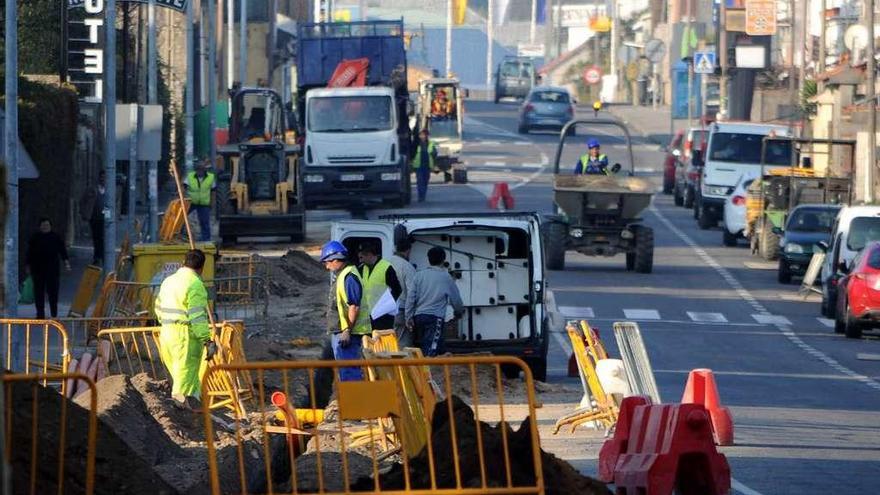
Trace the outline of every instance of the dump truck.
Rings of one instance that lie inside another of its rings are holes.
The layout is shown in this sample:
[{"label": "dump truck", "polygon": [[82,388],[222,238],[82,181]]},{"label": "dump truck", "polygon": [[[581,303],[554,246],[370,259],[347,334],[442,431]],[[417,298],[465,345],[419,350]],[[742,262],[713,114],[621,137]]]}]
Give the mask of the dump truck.
[{"label": "dump truck", "polygon": [[236,91],[231,100],[231,117],[228,143],[217,148],[222,161],[217,176],[217,214],[219,225],[219,236],[224,244],[234,243],[238,237],[253,236],[277,236],[288,237],[294,242],[301,242],[305,237],[306,215],[300,169],[301,148],[293,142],[294,138],[288,130],[290,118],[278,93],[274,89],[245,87]]},{"label": "dump truck", "polygon": [[408,117],[412,109],[407,88],[407,67],[402,19],[394,21],[375,21],[340,23],[304,23],[298,27],[297,98],[302,128],[305,132],[303,173],[305,203],[308,208],[339,207],[354,211],[381,205],[405,206],[411,199],[409,158],[412,136]]},{"label": "dump truck", "polygon": [[[641,273],[651,273],[653,266],[654,236],[651,228],[641,223],[641,213],[651,205],[653,197],[653,189],[648,181],[634,176],[634,159],[630,134],[625,125],[616,120],[569,121],[562,129],[554,163],[554,190],[553,209],[556,213],[545,217],[542,227],[545,240],[546,260],[548,269],[561,270],[565,267],[565,251],[572,250],[588,256],[613,256],[620,253],[626,253],[626,270]],[[625,173],[620,164],[615,164],[609,171],[611,175],[560,175],[560,163],[566,138],[573,134],[569,130],[578,124],[586,126],[606,125],[620,128],[624,132],[631,168]]]},{"label": "dump truck", "polygon": [[[423,129],[428,129],[431,139],[438,146],[438,157],[436,161],[437,168],[444,173],[447,182],[453,180],[457,183],[466,183],[466,170],[461,160],[463,120],[464,107],[462,98],[466,96],[467,90],[461,88],[459,80],[454,78],[429,78],[420,81],[419,86],[416,127],[413,132],[416,136]],[[440,106],[439,99],[442,92],[443,102]],[[439,105],[433,105],[436,99]]]}]

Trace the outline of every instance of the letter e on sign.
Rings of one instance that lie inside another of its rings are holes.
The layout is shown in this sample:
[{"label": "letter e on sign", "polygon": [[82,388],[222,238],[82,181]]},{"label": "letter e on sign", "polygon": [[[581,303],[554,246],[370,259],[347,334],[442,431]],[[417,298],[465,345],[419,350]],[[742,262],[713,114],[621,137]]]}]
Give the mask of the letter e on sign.
[{"label": "letter e on sign", "polygon": [[84,69],[86,73],[93,74],[102,74],[103,70],[103,50],[99,49],[85,49],[84,52],[85,56],[84,61]]}]

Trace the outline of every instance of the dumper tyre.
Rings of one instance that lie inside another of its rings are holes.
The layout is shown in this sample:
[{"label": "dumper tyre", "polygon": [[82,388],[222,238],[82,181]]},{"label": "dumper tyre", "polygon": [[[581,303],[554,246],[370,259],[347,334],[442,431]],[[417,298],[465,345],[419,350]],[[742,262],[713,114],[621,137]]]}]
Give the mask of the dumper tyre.
[{"label": "dumper tyre", "polygon": [[765,223],[761,223],[759,233],[760,237],[758,246],[760,255],[765,261],[773,261],[778,259],[779,253],[779,238]]},{"label": "dumper tyre", "polygon": [[563,270],[565,263],[565,248],[567,232],[567,228],[566,224],[559,222],[552,222],[546,224],[544,229],[545,251],[547,259],[546,262],[547,268],[551,270]]},{"label": "dumper tyre", "polygon": [[653,268],[654,236],[652,228],[641,225],[636,225],[632,227],[635,240],[635,248],[634,271],[637,273],[651,273]]}]

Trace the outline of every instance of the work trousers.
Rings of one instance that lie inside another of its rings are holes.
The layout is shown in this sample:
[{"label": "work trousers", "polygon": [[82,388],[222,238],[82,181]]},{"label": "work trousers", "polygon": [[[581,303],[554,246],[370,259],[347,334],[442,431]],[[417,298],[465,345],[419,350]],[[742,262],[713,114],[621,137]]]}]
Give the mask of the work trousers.
[{"label": "work trousers", "polygon": [[[331,340],[335,360],[359,360],[363,359],[362,352],[362,335],[350,334],[348,345],[342,346],[339,339],[340,333],[333,333]],[[346,367],[339,370],[340,381],[358,381],[364,379],[362,367]]]},{"label": "work trousers", "polygon": [[58,316],[58,299],[60,280],[60,273],[56,272],[42,273],[32,272],[32,277],[34,288],[34,298],[37,315],[37,319],[45,319],[45,297],[47,293],[48,295],[51,316],[54,318]]},{"label": "work trousers", "polygon": [[196,212],[200,228],[199,239],[200,242],[209,242],[211,239],[211,209],[210,205],[192,205],[192,209]]},{"label": "work trousers", "polygon": [[421,202],[425,201],[426,196],[429,182],[430,178],[431,171],[429,167],[420,167],[416,169],[417,189],[417,193],[418,201]]},{"label": "work trousers", "polygon": [[412,347],[414,343],[413,332],[406,327],[405,314],[404,308],[399,308],[399,313],[395,315],[394,328],[397,336],[398,346],[401,349],[408,347]]},{"label": "work trousers", "polygon": [[422,350],[423,355],[427,357],[434,357],[445,353],[444,328],[444,318],[432,315],[420,314],[414,316],[414,326],[419,346]]},{"label": "work trousers", "polygon": [[93,259],[92,263],[97,265],[104,261],[104,224],[103,217],[97,215],[89,220],[89,224],[93,245]]}]

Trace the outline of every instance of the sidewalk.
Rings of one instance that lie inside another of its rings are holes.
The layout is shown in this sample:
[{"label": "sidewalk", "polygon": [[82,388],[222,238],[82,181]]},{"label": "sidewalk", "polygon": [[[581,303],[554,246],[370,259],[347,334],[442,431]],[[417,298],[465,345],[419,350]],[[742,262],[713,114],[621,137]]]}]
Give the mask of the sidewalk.
[{"label": "sidewalk", "polygon": [[[633,134],[640,134],[659,145],[668,146],[672,136],[670,129],[670,106],[658,106],[657,110],[650,106],[622,105],[610,105],[606,107],[609,113],[621,120],[628,126]],[[673,125],[674,132],[685,128],[688,123],[684,120],[674,120]]]}]

